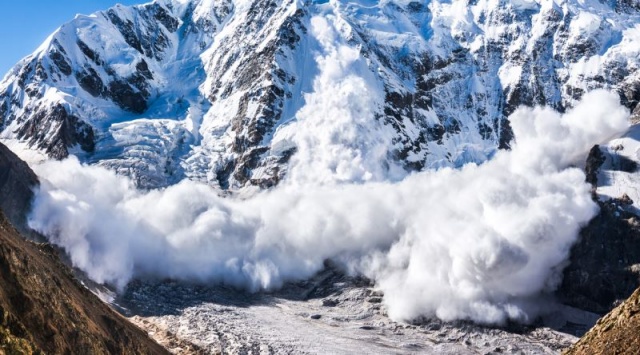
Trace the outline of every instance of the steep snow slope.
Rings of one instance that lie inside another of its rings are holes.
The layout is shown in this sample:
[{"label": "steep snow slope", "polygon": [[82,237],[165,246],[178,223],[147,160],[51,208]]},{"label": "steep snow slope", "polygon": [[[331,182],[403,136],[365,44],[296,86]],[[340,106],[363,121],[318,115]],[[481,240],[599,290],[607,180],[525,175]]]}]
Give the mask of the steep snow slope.
[{"label": "steep snow slope", "polygon": [[132,177],[143,187],[166,186],[187,177],[229,190],[251,185],[267,188],[278,183],[293,164],[294,181],[324,183],[397,179],[412,170],[484,161],[512,139],[505,117],[519,105],[547,104],[562,111],[591,89],[602,87],[616,89],[627,107],[634,109],[640,97],[640,79],[635,70],[640,62],[640,5],[631,1],[505,1],[315,0],[160,0],[131,8],[120,6],[88,16],[79,16],[56,31],[35,53],[21,61],[0,83],[0,137],[5,141],[20,140],[58,159],[74,153],[87,162],[105,166]]}]

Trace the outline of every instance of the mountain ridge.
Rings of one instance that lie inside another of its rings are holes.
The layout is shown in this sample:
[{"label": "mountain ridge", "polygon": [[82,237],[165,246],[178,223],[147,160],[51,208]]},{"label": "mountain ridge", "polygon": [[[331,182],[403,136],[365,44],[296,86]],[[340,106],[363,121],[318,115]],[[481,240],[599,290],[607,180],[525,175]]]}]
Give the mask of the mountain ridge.
[{"label": "mountain ridge", "polygon": [[[547,105],[563,111],[590,90],[602,87],[618,91],[624,104],[633,111],[640,98],[640,80],[634,70],[640,50],[635,24],[640,18],[635,3],[525,1],[421,2],[405,0],[374,2],[367,1],[219,0],[164,0],[131,7],[117,6],[90,16],[79,16],[55,32],[34,54],[21,61],[0,83],[0,137],[5,140],[19,140],[58,159],[74,153],[90,164],[99,164],[134,178],[141,187],[164,187],[187,177],[232,192],[247,186],[269,188],[288,176],[289,166],[304,163],[313,156],[327,172],[324,177],[304,176],[298,178],[340,183],[346,179],[378,181],[406,175],[409,171],[484,162],[499,148],[507,148],[512,137],[506,118],[519,105]],[[317,137],[331,143],[331,149],[348,153],[331,159],[304,150]],[[342,121],[322,122],[313,115],[325,107],[323,115],[344,116]],[[320,76],[320,68],[342,70],[342,78]],[[333,91],[338,93],[332,113],[319,100],[327,100]],[[349,174],[342,178],[334,166],[347,166]],[[354,103],[366,99],[367,111]],[[352,129],[364,137],[353,140]],[[327,35],[333,42],[322,42]]]}]

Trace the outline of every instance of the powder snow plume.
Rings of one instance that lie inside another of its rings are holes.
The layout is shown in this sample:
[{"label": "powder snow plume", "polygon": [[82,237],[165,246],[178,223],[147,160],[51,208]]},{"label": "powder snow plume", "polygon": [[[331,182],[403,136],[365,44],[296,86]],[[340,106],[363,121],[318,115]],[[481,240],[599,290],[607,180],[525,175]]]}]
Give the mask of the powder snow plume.
[{"label": "powder snow plume", "polygon": [[[537,297],[554,289],[560,280],[561,271],[579,231],[597,212],[582,170],[570,166],[581,163],[592,146],[623,132],[628,126],[628,111],[619,104],[617,95],[600,90],[585,95],[583,101],[562,115],[548,108],[520,108],[509,118],[516,138],[512,151],[499,151],[485,164],[417,173],[402,178],[392,163],[386,160],[389,142],[385,137],[385,126],[378,123],[368,106],[381,101],[381,89],[373,85],[366,65],[357,55],[357,48],[331,41],[334,28],[324,19],[315,19],[312,30],[321,46],[316,58],[320,71],[314,83],[314,92],[305,97],[306,103],[286,135],[301,151],[293,160],[289,177],[276,188],[244,199],[220,197],[215,189],[187,180],[162,190],[138,191],[131,180],[100,167],[82,165],[76,158],[46,163],[33,167],[42,180],[30,219],[31,226],[65,249],[74,265],[87,272],[92,279],[124,287],[134,277],[154,276],[234,285],[251,290],[279,288],[283,282],[308,278],[323,268],[325,260],[333,260],[353,272],[370,277],[383,292],[390,317],[403,320],[435,315],[444,320],[465,319],[497,325],[508,320],[527,322],[540,310],[535,305]],[[351,100],[336,101],[336,91]]]},{"label": "powder snow plume", "polygon": [[31,217],[31,225],[67,251],[74,265],[86,271],[95,281],[115,283],[122,288],[132,277],[146,275],[228,283],[252,290],[275,288],[285,281],[308,278],[321,269],[325,260],[332,259],[374,279],[384,293],[390,316],[401,319],[434,314],[443,319],[469,319],[485,323],[501,323],[508,319],[527,321],[529,300],[543,292],[553,290],[559,280],[559,267],[565,260],[580,228],[597,212],[582,170],[567,167],[594,145],[626,129],[628,112],[617,104],[617,96],[604,92],[592,92],[574,109],[563,115],[546,108],[520,109],[510,117],[517,141],[512,151],[499,151],[492,160],[478,166],[471,163],[459,170],[445,169],[414,174],[397,183],[371,183],[297,187],[288,184],[245,200],[219,197],[214,189],[187,180],[165,189],[145,192],[137,190],[131,181],[103,168],[82,165],[74,158],[35,167],[42,180]]}]

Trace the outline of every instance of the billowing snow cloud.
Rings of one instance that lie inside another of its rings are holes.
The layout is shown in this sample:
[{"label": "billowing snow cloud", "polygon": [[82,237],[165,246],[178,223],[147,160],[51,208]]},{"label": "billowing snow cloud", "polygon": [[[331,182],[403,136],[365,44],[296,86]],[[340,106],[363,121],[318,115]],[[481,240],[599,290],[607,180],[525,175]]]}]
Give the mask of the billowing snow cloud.
[{"label": "billowing snow cloud", "polygon": [[469,318],[479,322],[498,323],[508,319],[526,320],[529,300],[542,292],[553,290],[559,280],[559,266],[564,262],[580,228],[597,212],[581,169],[568,167],[596,144],[627,128],[627,111],[618,105],[616,96],[605,92],[592,92],[576,108],[562,116],[548,109],[520,109],[510,117],[517,141],[512,151],[500,151],[493,159],[480,166],[470,164],[459,170],[447,169],[417,173],[397,183],[346,184],[298,187],[284,183],[281,187],[245,200],[222,198],[210,187],[187,181],[160,191],[139,192],[131,181],[102,168],[81,165],[76,159],[46,163],[35,168],[43,180],[31,218],[31,225],[67,251],[74,265],[86,271],[93,280],[124,286],[132,277],[146,275],[228,283],[254,290],[281,286],[284,281],[308,278],[323,267],[324,259],[334,259],[373,279],[384,292],[390,316],[401,319],[434,314],[444,319]]},{"label": "billowing snow cloud", "polygon": [[[307,278],[322,269],[324,260],[331,259],[353,271],[370,277],[385,294],[384,300],[392,318],[405,319],[434,314],[445,320],[468,319],[484,323],[502,323],[508,319],[527,321],[537,313],[531,302],[542,293],[553,290],[559,283],[561,268],[580,229],[597,212],[582,170],[570,167],[583,161],[590,147],[624,131],[628,126],[626,109],[620,106],[616,95],[602,91],[589,93],[575,108],[562,115],[546,108],[521,108],[509,118],[517,139],[511,151],[501,151],[483,165],[469,164],[458,170],[446,169],[416,173],[396,182],[397,174],[386,159],[385,127],[378,124],[369,107],[379,101],[380,89],[370,85],[363,65],[350,47],[333,43],[327,23],[316,19],[313,30],[320,44],[318,61],[321,72],[299,115],[293,142],[300,147],[287,180],[277,188],[245,199],[223,198],[212,188],[188,180],[162,190],[140,191],[126,178],[99,167],[81,165],[75,157],[61,162],[47,162],[34,168],[42,180],[30,220],[31,225],[67,251],[74,265],[86,271],[97,282],[111,282],[123,288],[131,278],[147,275],[232,284],[252,290],[276,288],[286,281]],[[350,97],[349,104],[331,101],[337,90],[342,97]],[[367,136],[383,138],[370,141]]]}]

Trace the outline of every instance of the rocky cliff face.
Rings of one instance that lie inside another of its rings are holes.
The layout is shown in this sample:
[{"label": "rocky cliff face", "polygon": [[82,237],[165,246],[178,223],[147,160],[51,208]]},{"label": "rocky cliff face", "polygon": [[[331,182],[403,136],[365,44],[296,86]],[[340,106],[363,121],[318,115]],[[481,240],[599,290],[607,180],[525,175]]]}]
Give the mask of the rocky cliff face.
[{"label": "rocky cliff face", "polygon": [[29,167],[0,144],[0,353],[15,354],[64,354],[73,353],[96,354],[162,354],[167,352],[145,334],[112,310],[75,279],[70,269],[59,260],[56,252],[50,245],[27,242],[12,225],[13,220],[22,223],[30,202],[31,190],[37,181]]},{"label": "rocky cliff face", "polygon": [[[578,241],[572,248],[569,264],[564,270],[563,282],[558,292],[563,302],[578,308],[601,314],[606,313],[625,299],[640,285],[640,221],[636,212],[633,208],[634,201],[625,193],[615,196],[604,196],[601,186],[619,185],[622,190],[629,187],[624,180],[613,184],[606,175],[626,174],[637,175],[637,162],[618,153],[622,146],[615,141],[609,144],[617,147],[618,151],[609,151],[609,147],[596,145],[591,150],[587,159],[585,169],[588,183],[592,185],[593,200],[598,203],[600,210],[597,216],[581,230]],[[626,138],[619,139],[630,145],[628,132]],[[638,128],[632,128],[631,134]]]},{"label": "rocky cliff face", "polygon": [[30,204],[33,197],[33,193],[32,188],[38,184],[38,178],[25,162],[22,161],[6,147],[0,143],[0,211],[4,211],[6,218],[24,234],[29,232],[27,225],[26,217],[30,209]]},{"label": "rocky cliff face", "polygon": [[563,282],[558,292],[564,302],[578,308],[600,314],[604,314],[628,297],[640,284],[640,222],[637,216],[621,209],[625,202],[618,200],[599,203],[601,211],[581,232],[579,240],[573,247],[571,252],[570,263],[564,271]]},{"label": "rocky cliff face", "polygon": [[640,348],[640,334],[637,329],[640,329],[640,289],[638,289],[624,302],[598,321],[596,325],[574,345],[563,353],[564,355],[593,354],[636,354]]},{"label": "rocky cliff face", "polygon": [[[327,139],[339,151],[347,151],[343,164],[357,164],[357,157],[375,154],[380,163],[362,174],[362,179],[385,179],[394,174],[394,164],[407,171],[429,167],[458,166],[470,161],[484,161],[498,148],[507,147],[512,137],[505,118],[516,106],[546,104],[563,111],[589,90],[602,87],[618,91],[623,102],[633,110],[640,99],[640,78],[635,69],[640,64],[639,5],[626,1],[531,1],[527,0],[421,1],[198,0],[161,0],[133,7],[118,6],[91,16],[80,16],[60,28],[32,55],[20,62],[0,83],[0,126],[3,139],[18,139],[59,159],[75,153],[88,162],[100,164],[136,178],[140,185],[147,187],[165,186],[186,177],[231,190],[250,185],[269,188],[285,177],[291,155],[304,149],[305,139]],[[334,133],[318,138],[300,133],[316,131],[325,124],[311,114],[327,106],[317,100],[331,96],[342,110],[320,113],[331,118],[337,132],[358,131],[351,139],[336,141]],[[366,98],[366,110],[353,103]]]}]

